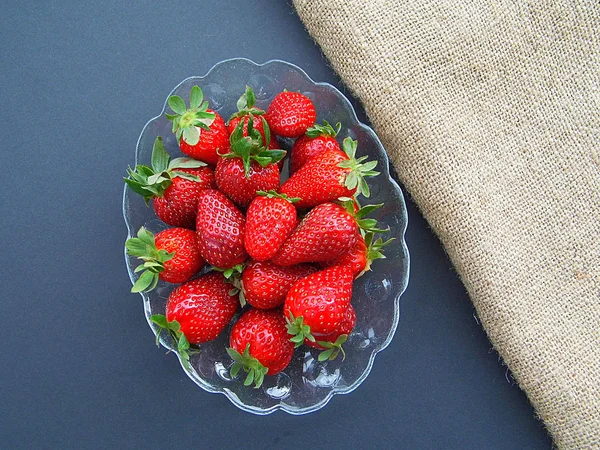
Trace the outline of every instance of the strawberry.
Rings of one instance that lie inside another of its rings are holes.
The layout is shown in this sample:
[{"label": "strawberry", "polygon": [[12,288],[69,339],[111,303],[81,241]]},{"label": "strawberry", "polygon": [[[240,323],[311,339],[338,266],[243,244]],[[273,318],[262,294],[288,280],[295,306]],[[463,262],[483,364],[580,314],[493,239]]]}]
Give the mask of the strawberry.
[{"label": "strawberry", "polygon": [[306,262],[313,262],[328,261],[339,257],[348,251],[354,244],[358,231],[358,226],[355,218],[340,205],[332,203],[322,203],[311,210],[283,244],[277,253],[272,259],[273,263],[283,266],[289,266]]},{"label": "strawberry", "polygon": [[285,137],[298,137],[305,133],[307,129],[315,123],[316,117],[316,110],[311,100],[307,97],[297,92],[292,92],[284,91],[275,96],[270,105],[265,116],[265,118],[275,134]]},{"label": "strawberry", "polygon": [[[217,186],[237,204],[242,207],[247,207],[256,196],[258,191],[273,190],[279,188],[279,169],[276,163],[284,157],[286,152],[282,150],[270,150],[264,147],[262,135],[253,127],[254,117],[249,117],[247,132],[249,136],[242,136],[243,125],[241,121],[231,135],[231,142],[230,153],[224,154],[218,163],[215,172]],[[265,122],[264,128],[267,142],[270,137],[270,131]]]},{"label": "strawberry", "polygon": [[202,343],[215,339],[233,318],[238,306],[238,301],[236,297],[229,294],[231,287],[220,272],[212,272],[182,284],[174,289],[170,295],[166,307],[166,315],[152,315],[151,320],[159,326],[157,337],[157,344],[162,330],[166,329],[177,344],[177,349],[185,363],[189,368],[189,345]]},{"label": "strawberry", "polygon": [[200,254],[211,265],[225,269],[232,267],[244,261],[247,257],[244,247],[245,218],[229,198],[219,190],[208,189],[201,192],[198,199],[198,207],[196,225],[196,229]]},{"label": "strawberry", "polygon": [[241,283],[241,300],[246,301],[252,306],[259,309],[271,309],[279,306],[284,303],[286,295],[294,283],[316,271],[313,266],[306,264],[301,264],[289,267],[283,267],[277,266],[270,262],[261,262],[255,261],[248,264],[242,272]]},{"label": "strawberry", "polygon": [[259,191],[259,196],[252,201],[247,211],[246,220],[246,231],[244,239],[245,248],[251,258],[257,261],[265,261],[271,259],[298,224],[297,212],[292,203],[298,199],[291,199],[274,191],[267,192]]},{"label": "strawberry", "polygon": [[254,382],[256,388],[261,387],[265,375],[274,375],[285,369],[291,361],[294,350],[294,344],[290,342],[286,327],[286,321],[280,310],[272,310],[268,311],[255,309],[250,309],[240,317],[232,328],[230,336],[230,347],[226,350],[234,362],[230,372],[232,377],[236,376],[242,368],[247,374],[244,383],[247,387]]},{"label": "strawberry", "polygon": [[[254,118],[265,114],[265,111],[254,106],[256,100],[255,95],[250,86],[246,86],[245,92],[239,99],[237,103],[238,112],[232,114],[227,123],[227,129],[230,135],[233,133],[240,122],[244,120],[243,131],[243,136],[248,136],[248,122],[250,118]],[[264,142],[266,143],[264,127],[265,122],[261,120],[256,120],[254,123],[254,128],[260,132]],[[278,144],[273,134],[270,137],[268,148],[271,149],[278,149]]]},{"label": "strawberry", "polygon": [[309,128],[304,135],[298,138],[295,142],[292,148],[290,160],[290,173],[294,173],[298,170],[310,159],[326,150],[341,150],[337,140],[335,139],[341,128],[341,123],[336,124],[336,130],[325,120],[323,125],[315,125]]},{"label": "strawberry", "polygon": [[128,168],[129,178],[124,179],[128,186],[135,192],[142,195],[147,204],[152,198],[155,212],[159,219],[168,224],[175,227],[194,228],[196,218],[198,195],[202,190],[215,187],[215,179],[213,171],[207,167],[205,163],[188,158],[177,158],[170,161],[170,156],[165,150],[160,135],[154,143],[151,161],[152,167],[144,165],[137,165],[135,170]]},{"label": "strawberry", "polygon": [[132,288],[131,292],[151,291],[156,286],[159,279],[172,283],[181,283],[188,280],[204,266],[204,262],[199,253],[196,234],[194,231],[184,228],[169,228],[154,235],[143,227],[138,232],[137,237],[126,240],[127,254],[140,258],[145,262],[136,268],[135,272],[143,271],[139,278]]},{"label": "strawberry", "polygon": [[336,265],[346,265],[350,267],[353,272],[355,279],[371,269],[371,265],[374,260],[385,258],[385,256],[382,252],[383,247],[389,244],[394,238],[384,241],[380,238],[374,241],[374,232],[367,232],[364,238],[359,232],[353,247],[348,252],[333,260],[322,262],[319,265],[324,268]]},{"label": "strawberry", "polygon": [[334,332],[324,336],[315,337],[317,340],[313,342],[309,339],[305,338],[304,342],[307,346],[323,350],[318,357],[318,361],[334,360],[341,351],[342,355],[342,359],[345,360],[345,352],[342,346],[347,340],[348,337],[355,327],[356,321],[356,313],[352,305],[349,305],[340,325]]},{"label": "strawberry", "polygon": [[305,208],[312,207],[324,202],[333,201],[341,197],[350,197],[361,194],[369,198],[370,192],[365,177],[375,176],[380,173],[372,170],[378,163],[374,161],[363,163],[367,156],[355,158],[357,142],[347,137],[343,142],[344,151],[329,149],[318,154],[307,162],[282,185],[278,192],[285,194],[289,197],[300,197],[300,201],[295,205],[299,208]]},{"label": "strawberry", "polygon": [[208,108],[208,102],[203,102],[203,92],[198,86],[194,86],[190,93],[190,105],[189,109],[182,98],[175,95],[168,98],[168,104],[175,114],[166,114],[167,118],[174,123],[172,129],[178,140],[182,153],[205,162],[214,167],[217,163],[220,154],[226,153],[229,148],[229,143],[227,129],[221,116],[216,112]]},{"label": "strawberry", "polygon": [[284,306],[284,313],[288,322],[288,333],[293,336],[291,340],[297,348],[307,339],[314,341],[320,336],[326,336],[336,331],[340,326],[344,319],[352,297],[352,286],[353,278],[351,270],[346,266],[334,266],[307,276],[296,283],[287,294]]}]

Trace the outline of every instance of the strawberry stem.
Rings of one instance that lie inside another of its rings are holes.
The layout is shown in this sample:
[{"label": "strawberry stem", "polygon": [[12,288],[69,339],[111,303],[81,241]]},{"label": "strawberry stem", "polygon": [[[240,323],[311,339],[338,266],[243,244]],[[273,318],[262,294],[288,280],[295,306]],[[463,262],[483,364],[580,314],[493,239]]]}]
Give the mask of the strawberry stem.
[{"label": "strawberry stem", "polygon": [[237,103],[237,107],[238,111],[230,116],[229,121],[235,118],[239,117],[243,117],[250,114],[256,116],[265,114],[264,110],[254,107],[256,99],[255,95],[251,87],[247,85],[244,94],[238,99]]},{"label": "strawberry stem", "polygon": [[339,132],[341,128],[341,123],[339,122],[336,124],[335,129],[324,119],[323,125],[316,124],[309,128],[307,130],[305,134],[309,137],[314,138],[321,136],[325,136],[336,137]]},{"label": "strawberry stem", "polygon": [[311,333],[310,326],[305,324],[302,316],[296,317],[289,311],[289,317],[286,317],[287,324],[286,326],[288,333],[293,336],[289,340],[295,344],[295,348],[300,347],[303,343],[305,339],[307,339],[312,342],[315,342],[315,338]]},{"label": "strawberry stem", "polygon": [[190,356],[198,352],[198,350],[192,349],[190,348],[190,344],[186,336],[180,329],[180,323],[175,320],[169,322],[164,315],[158,314],[151,316],[151,321],[158,326],[156,337],[156,342],[157,346],[160,346],[160,336],[162,331],[166,330],[170,336],[176,349],[169,348],[169,351],[173,350],[178,353],[185,368],[188,371],[192,369],[190,362]]},{"label": "strawberry stem", "polygon": [[244,352],[241,354],[236,350],[232,348],[226,348],[227,352],[234,362],[230,370],[230,374],[232,378],[235,378],[242,368],[247,374],[244,383],[245,387],[255,383],[255,388],[259,388],[262,384],[264,380],[264,376],[267,374],[268,370],[263,364],[250,354],[250,343],[248,343],[245,348]]},{"label": "strawberry stem", "polygon": [[132,293],[141,292],[149,292],[155,288],[159,280],[159,274],[165,270],[164,263],[174,257],[175,253],[170,253],[163,249],[157,249],[154,236],[151,232],[141,227],[137,234],[137,237],[130,238],[125,243],[128,255],[134,256],[144,261],[144,263],[136,267],[135,273],[142,271],[142,273],[131,289]]},{"label": "strawberry stem", "polygon": [[326,349],[320,353],[318,357],[318,361],[322,362],[328,360],[335,360],[340,352],[342,355],[342,361],[344,361],[346,356],[345,352],[342,346],[347,340],[348,336],[347,334],[342,334],[337,338],[335,342],[321,341],[317,341],[317,343]]},{"label": "strawberry stem", "polygon": [[278,162],[285,157],[286,151],[278,149],[268,149],[270,138],[269,126],[263,117],[261,118],[265,135],[264,142],[261,134],[254,126],[254,118],[252,114],[248,115],[247,129],[247,135],[243,136],[244,121],[240,121],[230,136],[230,152],[221,156],[225,158],[241,158],[243,162],[246,179],[250,177],[250,165],[251,161],[256,161],[260,166],[264,167]]},{"label": "strawberry stem", "polygon": [[293,197],[291,198],[284,194],[279,193],[274,190],[271,190],[267,192],[263,191],[257,191],[257,195],[259,196],[263,196],[269,198],[280,198],[289,201],[290,203],[294,203],[302,200],[298,197]]},{"label": "strawberry stem", "polygon": [[338,167],[345,168],[350,170],[346,177],[344,184],[349,190],[356,189],[355,196],[362,195],[366,197],[370,197],[370,190],[365,178],[379,175],[379,172],[373,170],[377,165],[378,161],[371,161],[363,162],[369,157],[365,156],[356,159],[356,151],[358,142],[348,137],[343,140],[343,149],[349,159],[338,163]]},{"label": "strawberry stem", "polygon": [[197,168],[206,166],[206,163],[185,157],[176,158],[171,160],[163,145],[162,137],[158,136],[155,140],[151,160],[151,167],[144,165],[137,165],[134,171],[129,166],[127,170],[129,177],[124,179],[125,183],[135,192],[143,197],[147,205],[149,200],[156,197],[162,197],[167,188],[172,184],[172,179],[178,177],[193,181],[201,181],[197,176],[176,170],[186,168]]},{"label": "strawberry stem", "polygon": [[216,117],[215,113],[208,112],[208,102],[203,102],[203,94],[201,89],[197,86],[193,86],[190,93],[190,106],[187,108],[184,100],[180,97],[175,95],[168,98],[168,104],[175,114],[166,114],[167,119],[173,122],[172,130],[175,134],[178,140],[182,138],[188,145],[196,145],[199,141],[201,130],[209,130]]}]

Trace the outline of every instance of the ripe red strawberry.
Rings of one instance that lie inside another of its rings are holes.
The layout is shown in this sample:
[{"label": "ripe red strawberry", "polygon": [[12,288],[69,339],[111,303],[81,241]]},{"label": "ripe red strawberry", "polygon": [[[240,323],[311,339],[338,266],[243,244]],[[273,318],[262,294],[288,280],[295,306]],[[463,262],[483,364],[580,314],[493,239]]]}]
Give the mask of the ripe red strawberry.
[{"label": "ripe red strawberry", "polygon": [[336,331],[344,319],[351,300],[353,278],[351,270],[345,266],[335,266],[312,274],[295,283],[286,296],[284,307],[284,313],[288,321],[288,333],[293,336],[291,340],[298,348],[306,338],[313,341],[319,336],[326,336]]},{"label": "ripe red strawberry", "polygon": [[352,305],[349,306],[340,325],[333,333],[323,336],[315,336],[316,341],[314,342],[305,338],[304,342],[307,346],[323,350],[318,357],[318,361],[334,360],[341,351],[342,355],[342,359],[345,359],[345,352],[342,346],[347,340],[348,337],[354,329],[356,322],[356,313]]},{"label": "ripe red strawberry", "polygon": [[145,262],[136,268],[135,272],[143,271],[139,278],[132,288],[131,292],[151,291],[156,285],[159,279],[172,283],[183,283],[200,271],[204,264],[198,249],[196,232],[185,228],[169,228],[154,235],[143,227],[138,232],[137,237],[128,239],[126,243],[127,253],[144,261]]},{"label": "ripe red strawberry", "polygon": [[278,94],[272,101],[265,116],[268,123],[274,133],[280,136],[287,137],[298,137],[305,133],[307,129],[315,123],[316,117],[315,107],[309,98],[297,92],[291,92],[285,91]]},{"label": "ripe red strawberry", "polygon": [[[238,112],[232,114],[227,123],[227,129],[230,135],[233,133],[240,122],[244,120],[243,131],[243,136],[248,136],[248,122],[250,118],[256,119],[253,124],[255,129],[260,132],[264,142],[266,143],[265,136],[264,126],[267,123],[257,116],[265,115],[265,111],[254,106],[256,100],[255,95],[250,86],[246,86],[245,92],[240,98],[237,103]],[[270,149],[278,149],[278,144],[274,136],[271,134],[268,147]]]},{"label": "ripe red strawberry", "polygon": [[298,197],[302,199],[295,205],[299,208],[305,208],[312,207],[325,202],[334,201],[341,197],[350,197],[361,194],[369,198],[370,192],[365,177],[375,176],[380,173],[372,170],[377,165],[377,161],[362,162],[368,157],[364,156],[356,159],[355,154],[358,142],[347,137],[343,142],[344,152],[334,149],[326,150],[312,158],[307,162],[282,185],[278,191],[292,197]]},{"label": "ripe red strawberry", "polygon": [[307,214],[298,227],[283,244],[271,261],[277,265],[288,266],[306,262],[313,262],[328,261],[339,257],[348,251],[354,244],[358,231],[358,226],[355,218],[340,205],[332,203],[324,203],[315,207]]},{"label": "ripe red strawberry", "polygon": [[269,311],[254,309],[250,309],[240,317],[232,329],[230,337],[230,347],[226,350],[234,362],[231,371],[231,376],[235,378],[241,369],[248,373],[243,384],[248,386],[254,382],[256,388],[261,387],[265,374],[274,375],[285,369],[291,361],[294,350],[294,344],[290,342],[286,327],[286,320],[279,309]]},{"label": "ripe red strawberry", "polygon": [[187,108],[184,100],[177,95],[169,97],[168,104],[175,114],[166,114],[167,118],[174,123],[172,129],[178,140],[182,152],[194,158],[205,162],[214,167],[217,163],[220,154],[226,153],[229,148],[228,132],[222,117],[216,112],[208,108],[208,102],[203,102],[203,94],[199,86],[194,86],[190,93],[190,107]]},{"label": "ripe red strawberry", "polygon": [[320,263],[321,267],[325,268],[337,265],[346,265],[350,267],[353,272],[355,279],[371,269],[371,265],[374,260],[386,258],[382,251],[383,247],[389,244],[394,238],[384,241],[380,238],[374,241],[374,233],[369,232],[363,237],[359,232],[354,246],[348,252],[333,260]]},{"label": "ripe red strawberry", "polygon": [[129,178],[124,179],[128,186],[135,192],[143,196],[146,203],[152,198],[155,212],[159,219],[172,226],[194,229],[195,225],[198,200],[198,194],[204,189],[216,187],[214,174],[212,170],[207,167],[205,163],[188,158],[177,158],[171,161],[169,155],[165,150],[160,136],[155,139],[152,156],[151,167],[144,165],[138,165],[134,170],[128,168]]},{"label": "ripe red strawberry", "polygon": [[[215,173],[217,186],[237,204],[242,207],[247,207],[256,196],[258,191],[265,191],[277,189],[280,183],[279,178],[280,174],[277,162],[283,158],[286,152],[282,150],[270,150],[265,147],[261,135],[253,126],[254,119],[250,117],[248,123],[248,137],[242,134],[243,125],[241,121],[232,134],[230,152],[226,154],[219,160]],[[268,139],[271,133],[267,125],[264,129]]]},{"label": "ripe red strawberry", "polygon": [[305,277],[317,271],[313,266],[306,264],[301,264],[289,267],[283,267],[277,266],[268,261],[262,262],[255,261],[248,264],[242,272],[241,283],[241,294],[244,300],[254,307],[261,309],[271,309],[279,306],[283,304],[287,293],[296,282]]},{"label": "ripe red strawberry", "polygon": [[290,173],[294,173],[298,170],[310,159],[326,150],[337,150],[342,151],[336,139],[336,137],[341,127],[340,123],[337,124],[335,129],[325,120],[323,125],[315,125],[309,128],[304,135],[298,138],[295,142],[292,148],[290,160]]},{"label": "ripe red strawberry", "polygon": [[246,250],[250,257],[257,261],[266,261],[273,257],[298,224],[297,212],[292,203],[298,199],[290,199],[273,191],[268,192],[258,191],[259,196],[252,201],[247,211],[246,220],[246,231],[244,241]]},{"label": "ripe red strawberry", "polygon": [[244,246],[245,219],[243,215],[225,194],[217,190],[210,189],[199,193],[196,229],[200,254],[211,265],[224,269],[230,268],[244,261],[247,257]]}]

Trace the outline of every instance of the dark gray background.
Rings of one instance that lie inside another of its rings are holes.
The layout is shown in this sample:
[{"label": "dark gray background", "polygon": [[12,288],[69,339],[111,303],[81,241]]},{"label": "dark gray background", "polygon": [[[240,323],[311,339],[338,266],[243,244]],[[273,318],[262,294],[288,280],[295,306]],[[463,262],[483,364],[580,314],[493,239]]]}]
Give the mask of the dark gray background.
[{"label": "dark gray background", "polygon": [[279,58],[301,65],[314,80],[333,83],[349,95],[311,40],[291,6],[281,1],[179,2],[180,1],[95,1],[41,1],[1,2],[0,33],[0,109],[2,194],[0,198],[3,257],[1,261],[3,318],[0,330],[3,346],[0,356],[0,441],[5,448],[32,447],[170,447],[363,448],[550,448],[551,442],[524,395],[504,368],[474,316],[472,305],[440,244],[410,200],[407,239],[412,258],[411,281],[402,301],[402,317],[392,345],[377,357],[372,373],[354,393],[336,397],[320,412],[298,418],[281,412],[262,418],[237,410],[224,396],[205,393],[185,376],[173,356],[156,347],[143,314],[141,298],[131,293],[122,250],[127,231],[121,215],[122,177],[133,160],[136,140],[145,122],[159,113],[169,91],[185,77],[203,74],[220,59],[243,56],[258,62]]}]

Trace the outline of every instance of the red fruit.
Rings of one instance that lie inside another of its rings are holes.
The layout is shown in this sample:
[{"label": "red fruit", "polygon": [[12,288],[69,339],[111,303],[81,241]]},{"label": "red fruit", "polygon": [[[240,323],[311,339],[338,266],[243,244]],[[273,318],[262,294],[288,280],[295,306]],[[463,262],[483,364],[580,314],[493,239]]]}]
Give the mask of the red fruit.
[{"label": "red fruit", "polygon": [[205,163],[187,158],[177,158],[171,161],[169,154],[165,151],[161,136],[155,140],[152,156],[152,167],[138,165],[135,170],[128,169],[129,178],[124,180],[132,190],[144,197],[146,203],[152,199],[155,212],[159,219],[172,226],[194,229],[195,225],[198,199],[198,195],[202,190],[215,187],[215,178],[211,169],[204,167]]},{"label": "red fruit", "polygon": [[333,260],[322,262],[321,265],[324,268],[336,265],[346,265],[351,269],[355,278],[364,271],[366,270],[368,249],[364,239],[360,233],[358,232],[355,243],[350,250],[339,257]]},{"label": "red fruit", "polygon": [[220,154],[228,153],[229,147],[229,138],[225,124],[221,116],[216,112],[208,108],[208,102],[203,102],[203,93],[197,85],[191,89],[190,98],[190,108],[186,107],[184,100],[178,96],[170,96],[167,103],[176,114],[166,114],[167,118],[173,122],[173,130],[178,140],[182,152],[196,159],[206,162],[212,166],[216,166]]},{"label": "red fruit", "polygon": [[245,220],[243,215],[225,194],[217,190],[207,189],[200,193],[198,200],[198,205],[196,229],[200,254],[211,265],[224,269],[230,268],[244,261],[247,257],[244,247]]},{"label": "red fruit", "polygon": [[297,139],[293,145],[290,160],[290,172],[292,174],[298,170],[310,159],[326,150],[342,150],[335,138],[342,124],[338,123],[335,130],[326,120],[323,125],[316,125],[308,129],[305,134]]},{"label": "red fruit", "polygon": [[307,129],[315,123],[316,117],[315,107],[309,98],[297,92],[282,92],[274,98],[267,111],[265,118],[274,133],[280,136],[289,137],[298,137],[305,133]]},{"label": "red fruit", "polygon": [[177,321],[180,326],[180,330],[191,344],[198,344],[215,339],[232,319],[238,306],[237,297],[229,295],[232,286],[227,282],[221,273],[212,272],[178,286],[170,295],[166,307],[166,318],[167,322]]},{"label": "red fruit", "polygon": [[216,166],[221,154],[226,154],[229,150],[229,136],[223,118],[215,111],[208,109],[207,112],[215,114],[215,118],[208,130],[199,129],[199,137],[197,142],[194,138],[186,140],[185,136],[182,135],[179,141],[180,148],[183,153],[196,159],[203,161],[212,166]]},{"label": "red fruit", "polygon": [[[215,174],[217,186],[231,198],[234,202],[243,207],[247,207],[256,196],[258,191],[273,190],[279,188],[279,169],[276,163],[284,157],[286,152],[282,150],[270,150],[265,147],[262,136],[253,126],[254,119],[250,116],[248,120],[247,136],[243,135],[243,122],[239,122],[231,137],[230,153],[224,155],[217,165]],[[270,137],[269,127],[265,126],[264,130],[268,141]]]},{"label": "red fruit", "polygon": [[181,283],[187,281],[203,267],[204,263],[198,250],[196,232],[183,228],[170,228],[154,235],[143,227],[138,232],[137,237],[128,239],[126,243],[127,253],[145,262],[136,268],[136,272],[143,271],[133,287],[132,292],[150,291],[155,287],[159,279],[173,283]]},{"label": "red fruit", "polygon": [[246,220],[246,231],[244,241],[246,250],[252,259],[259,261],[266,261],[273,257],[298,224],[297,212],[292,203],[293,200],[272,191],[268,193],[264,192],[253,200],[247,211]]},{"label": "red fruit", "polygon": [[164,271],[158,275],[163,280],[172,283],[182,283],[189,280],[192,276],[198,273],[205,263],[200,254],[197,243],[197,236],[195,231],[183,228],[171,228],[160,232],[155,235],[156,248],[165,250],[170,253],[174,253],[172,259],[164,261]]},{"label": "red fruit", "polygon": [[274,375],[285,369],[291,361],[294,350],[294,344],[290,342],[286,327],[286,321],[279,309],[269,311],[254,309],[250,309],[240,317],[232,329],[230,337],[230,348],[226,350],[234,361],[230,374],[235,377],[242,367],[248,374],[244,384],[249,385],[254,382],[256,388],[260,387],[266,374]]},{"label": "red fruit", "polygon": [[353,272],[355,279],[371,269],[371,265],[374,260],[386,258],[382,251],[383,247],[387,245],[394,240],[394,237],[384,242],[380,237],[374,241],[374,233],[367,232],[364,239],[359,232],[354,246],[348,252],[333,260],[320,263],[321,267],[325,268],[336,265],[345,265],[350,267]]},{"label": "red fruit", "polygon": [[376,165],[377,161],[363,162],[367,157],[355,158],[357,142],[347,137],[343,142],[344,152],[336,149],[325,150],[309,160],[282,185],[278,191],[291,197],[298,197],[302,199],[295,205],[299,208],[305,208],[312,207],[325,202],[334,201],[341,197],[351,197],[362,194],[367,198],[370,194],[369,187],[364,178],[377,175],[379,173],[372,170]]},{"label": "red fruit", "polygon": [[215,172],[216,183],[219,189],[225,193],[238,205],[242,207],[248,207],[259,191],[263,191],[274,190],[278,188],[280,183],[280,174],[278,164],[269,164],[263,168],[257,161],[251,161],[247,177],[242,158],[221,158],[217,165]]},{"label": "red fruit", "polygon": [[313,266],[304,264],[288,267],[283,267],[277,266],[270,262],[251,262],[245,268],[242,273],[241,283],[243,296],[248,303],[255,308],[264,309],[271,309],[279,306],[283,304],[287,293],[296,282],[305,277],[317,271]]},{"label": "red fruit", "polygon": [[340,352],[341,352],[345,360],[345,353],[342,346],[355,327],[356,321],[356,313],[352,305],[349,306],[340,325],[333,333],[323,336],[315,336],[316,341],[314,342],[305,338],[304,342],[307,346],[319,349],[324,351],[318,357],[319,361],[323,361],[327,359],[334,360]]},{"label": "red fruit", "polygon": [[352,286],[353,278],[351,270],[345,266],[335,266],[312,274],[295,283],[286,296],[284,307],[284,313],[288,320],[288,333],[294,336],[290,339],[299,347],[307,337],[311,342],[318,336],[329,335],[337,330],[344,319],[352,297]]},{"label": "red fruit", "polygon": [[272,260],[276,265],[289,266],[301,263],[327,261],[337,258],[349,251],[354,244],[358,231],[358,226],[354,217],[341,206],[333,203],[324,203],[314,208],[307,214],[298,227],[283,244]]},{"label": "red fruit", "polygon": [[186,173],[197,177],[198,181],[193,181],[176,175],[172,180],[172,184],[165,191],[162,197],[156,197],[153,201],[153,207],[158,218],[164,222],[172,226],[177,226],[191,229],[195,229],[195,224],[197,211],[198,197],[199,193],[206,189],[211,189],[216,187],[215,178],[213,171],[207,167],[196,169],[179,169],[178,173]]}]

